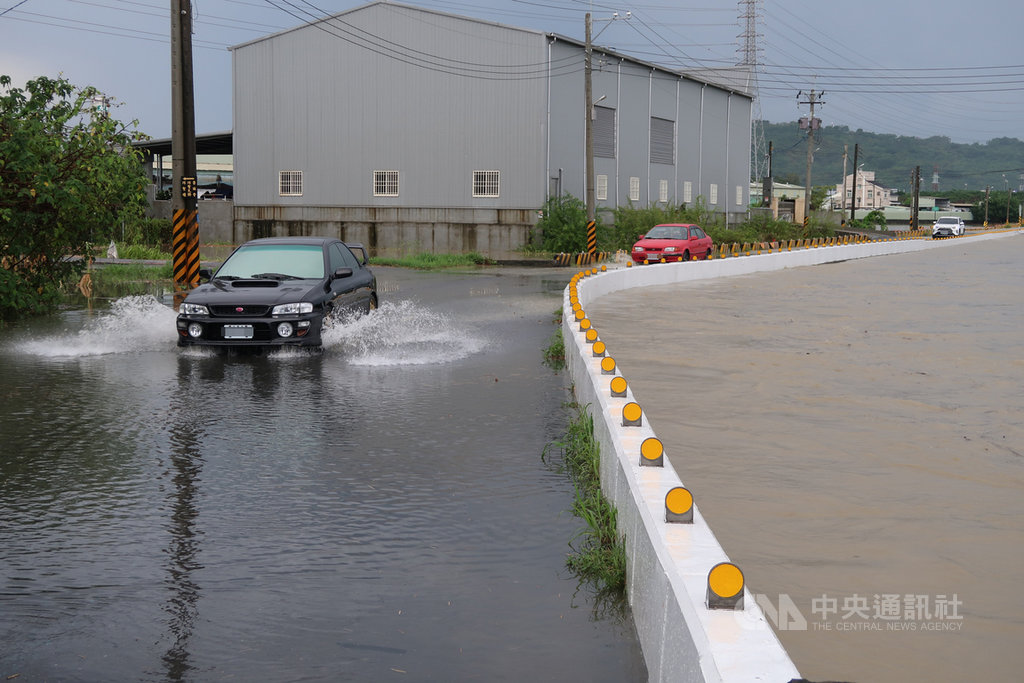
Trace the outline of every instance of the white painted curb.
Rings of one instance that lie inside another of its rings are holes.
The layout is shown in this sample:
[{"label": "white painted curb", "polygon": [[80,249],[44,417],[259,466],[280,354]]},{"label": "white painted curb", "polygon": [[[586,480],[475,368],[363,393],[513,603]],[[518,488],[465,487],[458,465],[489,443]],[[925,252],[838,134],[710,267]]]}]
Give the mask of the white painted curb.
[{"label": "white painted curb", "polygon": [[[627,554],[627,593],[651,681],[766,681],[785,682],[801,676],[746,587],[743,610],[710,610],[705,607],[708,571],[728,558],[694,503],[694,524],[672,524],[665,522],[665,496],[671,488],[684,485],[666,457],[663,468],[640,467],[640,443],[655,434],[645,413],[641,427],[622,427],[622,408],[634,399],[629,388],[624,397],[612,397],[609,387],[613,375],[605,375],[574,315],[570,299],[571,284],[563,295],[563,332],[567,370],[572,380],[578,404],[588,407],[594,418],[594,435],[601,449],[601,486],[605,495],[617,510],[619,532],[623,535]],[[654,265],[610,270],[580,279],[575,288],[583,311],[589,303],[606,294],[630,288],[675,283],[958,245],[969,241],[991,239],[1024,231],[1014,231],[943,240],[898,240],[815,248],[707,261]],[[665,444],[666,455],[672,444]]]}]

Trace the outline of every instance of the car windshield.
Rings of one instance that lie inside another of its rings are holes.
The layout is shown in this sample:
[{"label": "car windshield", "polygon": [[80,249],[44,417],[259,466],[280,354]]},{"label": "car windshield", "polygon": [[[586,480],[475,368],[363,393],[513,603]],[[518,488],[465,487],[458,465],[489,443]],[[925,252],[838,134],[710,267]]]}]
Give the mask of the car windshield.
[{"label": "car windshield", "polygon": [[274,244],[243,246],[233,253],[217,272],[216,278],[242,278],[269,277],[273,279],[302,278],[320,279],[325,276],[323,252],[319,245],[293,245]]},{"label": "car windshield", "polygon": [[645,236],[648,239],[677,239],[679,240],[686,239],[686,228],[681,226],[658,225],[651,228]]},{"label": "car windshield", "polygon": [[958,218],[947,217],[942,217],[937,222],[941,224],[958,224]]}]

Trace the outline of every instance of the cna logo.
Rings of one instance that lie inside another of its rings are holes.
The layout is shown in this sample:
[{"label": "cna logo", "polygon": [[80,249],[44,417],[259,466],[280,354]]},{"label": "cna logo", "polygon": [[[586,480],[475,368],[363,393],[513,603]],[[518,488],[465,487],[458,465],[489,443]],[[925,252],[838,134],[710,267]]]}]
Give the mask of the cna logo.
[{"label": "cna logo", "polygon": [[772,602],[770,596],[763,594],[754,594],[755,601],[769,622],[779,631],[806,631],[809,623],[788,594],[779,594],[776,604]]},{"label": "cna logo", "polygon": [[[963,602],[956,593],[936,595],[881,593],[869,595],[830,596],[824,595],[812,599],[810,612],[813,620],[810,625],[814,631],[962,631],[964,627]],[[769,623],[779,631],[807,631],[810,623],[788,594],[778,594],[776,601],[766,594],[754,594],[754,599],[765,619],[758,617],[756,627],[767,627]]]}]

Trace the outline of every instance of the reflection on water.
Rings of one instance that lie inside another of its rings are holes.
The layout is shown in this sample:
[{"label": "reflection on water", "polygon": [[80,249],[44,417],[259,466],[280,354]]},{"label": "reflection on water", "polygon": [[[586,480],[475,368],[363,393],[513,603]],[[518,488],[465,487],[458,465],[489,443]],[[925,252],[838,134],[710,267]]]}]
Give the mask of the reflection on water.
[{"label": "reflection on water", "polygon": [[569,482],[543,465],[539,453],[564,427],[562,380],[539,364],[560,293],[546,294],[538,278],[384,274],[389,294],[376,314],[332,329],[323,352],[224,355],[175,347],[173,314],[163,300],[133,296],[91,313],[77,310],[0,332],[0,674],[27,680],[204,680],[229,676],[245,680],[375,680],[403,672],[417,680],[558,678],[633,681],[646,676],[630,622],[591,621],[590,599],[563,570],[567,541],[576,531]]}]

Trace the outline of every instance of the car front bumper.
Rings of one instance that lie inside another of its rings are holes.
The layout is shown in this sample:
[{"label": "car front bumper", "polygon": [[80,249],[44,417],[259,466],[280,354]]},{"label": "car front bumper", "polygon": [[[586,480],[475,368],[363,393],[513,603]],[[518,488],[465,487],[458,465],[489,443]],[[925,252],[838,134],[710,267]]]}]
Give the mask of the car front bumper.
[{"label": "car front bumper", "polygon": [[[264,346],[317,346],[321,345],[322,316],[316,314],[295,316],[282,316],[270,318],[256,318],[183,315],[178,315],[176,322],[179,346],[255,347]],[[288,336],[281,336],[278,332],[278,327],[282,322],[291,324],[292,333]],[[201,332],[197,337],[191,334],[189,329],[192,324],[200,325]]]}]

